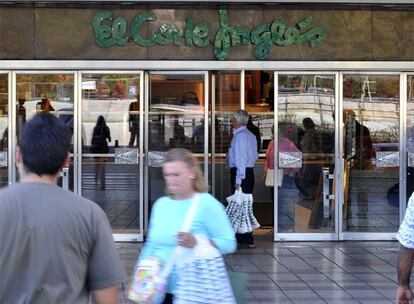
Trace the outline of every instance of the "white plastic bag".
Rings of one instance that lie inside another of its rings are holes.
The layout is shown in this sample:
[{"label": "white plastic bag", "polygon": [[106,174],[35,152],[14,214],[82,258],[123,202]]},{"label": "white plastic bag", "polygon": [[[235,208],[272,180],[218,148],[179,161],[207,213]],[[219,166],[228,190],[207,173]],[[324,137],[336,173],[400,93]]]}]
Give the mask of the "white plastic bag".
[{"label": "white plastic bag", "polygon": [[226,212],[229,218],[230,223],[233,229],[237,233],[246,233],[251,232],[255,229],[259,228],[260,225],[255,217],[253,213],[253,198],[252,194],[246,194],[242,192],[241,188],[235,191],[235,193],[227,198],[228,204],[226,208]]}]

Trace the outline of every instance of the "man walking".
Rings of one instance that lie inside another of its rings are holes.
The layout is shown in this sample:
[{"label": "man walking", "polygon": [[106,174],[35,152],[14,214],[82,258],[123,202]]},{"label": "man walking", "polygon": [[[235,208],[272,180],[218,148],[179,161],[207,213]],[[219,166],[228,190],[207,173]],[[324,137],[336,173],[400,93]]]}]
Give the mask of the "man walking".
[{"label": "man walking", "polygon": [[88,303],[90,292],[96,304],[113,304],[118,302],[117,284],[124,282],[125,274],[114,246],[111,229],[105,214],[95,203],[56,186],[59,172],[70,161],[69,150],[71,139],[71,131],[64,123],[49,113],[43,113],[37,115],[25,124],[21,132],[16,152],[16,164],[20,174],[20,183],[0,191],[0,303],[27,304],[59,304]]},{"label": "man walking", "polygon": [[401,245],[398,258],[398,283],[399,285],[397,290],[396,301],[397,304],[403,304],[414,303],[414,296],[410,286],[410,280],[411,272],[414,260],[414,192],[410,197],[404,219],[402,223],[398,232],[397,238]]},{"label": "man walking", "polygon": [[[257,143],[255,135],[249,131],[246,127],[249,117],[248,113],[243,110],[239,110],[234,112],[231,118],[231,122],[234,129],[233,132],[233,136],[228,153],[228,158],[230,170],[231,183],[233,191],[236,189],[242,188],[243,193],[252,194],[254,186],[254,174],[253,169],[255,162],[258,158]],[[244,244],[251,248],[255,247],[254,243],[253,232],[242,234],[236,234],[237,242],[240,244]]]}]

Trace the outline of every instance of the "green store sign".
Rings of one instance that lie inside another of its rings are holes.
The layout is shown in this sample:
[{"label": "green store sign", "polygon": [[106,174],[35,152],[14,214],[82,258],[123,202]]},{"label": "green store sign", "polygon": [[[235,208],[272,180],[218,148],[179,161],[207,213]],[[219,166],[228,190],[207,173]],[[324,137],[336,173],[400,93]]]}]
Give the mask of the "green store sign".
[{"label": "green store sign", "polygon": [[208,24],[204,23],[196,24],[193,17],[187,17],[183,30],[171,24],[163,24],[149,37],[145,37],[141,34],[141,30],[147,22],[155,21],[157,16],[152,12],[146,12],[137,16],[128,24],[126,19],[118,16],[114,19],[111,11],[104,11],[97,13],[92,23],[96,45],[105,49],[115,46],[124,46],[133,40],[138,46],[148,48],[156,45],[165,46],[193,46],[203,48],[213,46],[215,57],[219,60],[226,60],[230,54],[231,48],[243,45],[255,45],[254,52],[257,59],[262,60],[266,59],[270,52],[273,45],[280,47],[288,46],[308,42],[310,47],[320,46],[327,38],[326,30],[322,27],[314,27],[314,19],[311,15],[301,20],[293,27],[287,27],[283,19],[277,19],[270,23],[257,25],[250,31],[244,27],[231,25],[226,8],[220,8],[219,13],[219,28],[213,38]]}]

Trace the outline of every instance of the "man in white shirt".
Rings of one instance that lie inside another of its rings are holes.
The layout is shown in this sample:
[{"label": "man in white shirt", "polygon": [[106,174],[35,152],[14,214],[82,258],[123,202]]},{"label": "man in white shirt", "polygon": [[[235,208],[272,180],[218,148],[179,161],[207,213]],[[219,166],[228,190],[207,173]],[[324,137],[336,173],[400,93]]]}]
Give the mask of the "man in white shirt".
[{"label": "man in white shirt", "polygon": [[[231,185],[233,191],[241,187],[243,193],[252,194],[254,186],[254,174],[253,169],[255,162],[258,158],[257,140],[254,134],[247,129],[247,125],[249,117],[248,113],[243,110],[238,110],[232,114],[231,120],[233,127],[233,136],[228,153],[228,159],[230,170]],[[240,244],[244,244],[251,248],[255,248],[254,241],[252,232],[241,234],[236,234],[237,242]]]}]

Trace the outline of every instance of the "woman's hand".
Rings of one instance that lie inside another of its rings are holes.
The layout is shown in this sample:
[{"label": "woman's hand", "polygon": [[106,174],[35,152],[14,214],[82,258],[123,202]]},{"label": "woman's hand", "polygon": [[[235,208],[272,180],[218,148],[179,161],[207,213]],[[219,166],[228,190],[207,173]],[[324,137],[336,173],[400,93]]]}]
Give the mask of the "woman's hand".
[{"label": "woman's hand", "polygon": [[188,248],[193,248],[197,244],[197,240],[195,238],[192,234],[183,232],[179,232],[177,236],[177,241],[178,245]]}]

